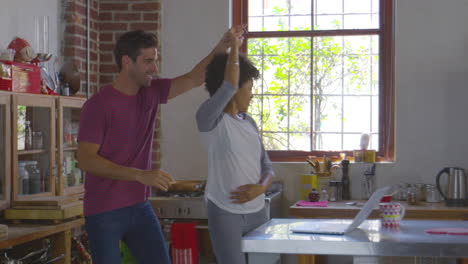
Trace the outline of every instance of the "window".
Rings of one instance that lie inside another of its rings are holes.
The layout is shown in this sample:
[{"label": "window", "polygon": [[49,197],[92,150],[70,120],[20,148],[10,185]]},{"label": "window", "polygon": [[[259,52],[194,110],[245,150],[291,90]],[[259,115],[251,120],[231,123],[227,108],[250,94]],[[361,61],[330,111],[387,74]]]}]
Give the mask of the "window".
[{"label": "window", "polygon": [[393,4],[392,0],[237,0],[234,4],[234,23],[242,23],[247,25],[248,31],[243,49],[261,72],[261,78],[254,83],[254,94],[249,111],[257,122],[263,140],[272,160],[302,160],[307,155],[338,155],[341,151],[351,154],[352,150],[359,148],[359,140],[362,133],[371,134],[370,149],[377,150],[379,156],[386,160],[393,159],[393,111]]}]

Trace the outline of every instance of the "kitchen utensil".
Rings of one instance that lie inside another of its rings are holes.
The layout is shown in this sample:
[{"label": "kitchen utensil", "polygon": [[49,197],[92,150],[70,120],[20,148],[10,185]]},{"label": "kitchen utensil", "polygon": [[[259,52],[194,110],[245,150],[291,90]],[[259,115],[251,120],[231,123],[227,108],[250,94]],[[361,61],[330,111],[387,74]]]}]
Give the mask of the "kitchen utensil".
[{"label": "kitchen utensil", "polygon": [[[446,167],[440,171],[437,175],[436,181],[437,187],[441,195],[445,200],[447,206],[462,206],[467,204],[467,186],[466,188],[467,181],[465,173],[463,168],[453,167]],[[447,194],[443,192],[440,184],[440,180],[443,175],[447,175],[448,180],[447,181],[447,185],[448,189]]]}]

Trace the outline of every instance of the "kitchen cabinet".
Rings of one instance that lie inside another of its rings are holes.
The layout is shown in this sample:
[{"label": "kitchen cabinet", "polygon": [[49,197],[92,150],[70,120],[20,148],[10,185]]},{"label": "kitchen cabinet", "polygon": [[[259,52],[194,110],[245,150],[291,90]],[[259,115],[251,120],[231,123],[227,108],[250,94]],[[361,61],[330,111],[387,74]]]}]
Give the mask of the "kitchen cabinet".
[{"label": "kitchen cabinet", "polygon": [[45,205],[62,205],[78,199],[69,199],[70,196],[77,196],[83,193],[83,175],[76,165],[77,139],[78,126],[81,108],[86,100],[85,98],[11,93],[12,101],[11,105],[12,111],[11,126],[12,134],[12,199],[13,207],[24,205],[40,205],[42,200]]},{"label": "kitchen cabinet", "polygon": [[42,95],[20,94],[12,94],[12,149],[12,202],[33,199],[41,197],[49,197],[55,195],[55,182],[56,172],[55,149],[55,137],[56,133],[55,128],[56,112],[55,110],[56,98],[52,96]]},{"label": "kitchen cabinet", "polygon": [[75,229],[80,229],[84,224],[84,220],[83,218],[55,225],[41,225],[37,224],[19,225],[9,225],[8,230],[8,237],[0,237],[0,250],[8,252],[10,256],[25,256],[26,254],[34,249],[36,250],[43,247],[43,240],[48,239],[52,242],[52,246],[50,250],[50,258],[60,256],[65,256],[54,263],[61,264],[67,264],[71,263],[72,245],[72,239]]},{"label": "kitchen cabinet", "polygon": [[59,175],[57,189],[57,195],[71,195],[84,193],[83,192],[84,175],[81,170],[77,168],[77,160],[76,156],[77,152],[77,138],[81,109],[85,101],[85,98],[73,97],[58,97],[57,102],[58,115],[57,122],[57,148]]},{"label": "kitchen cabinet", "polygon": [[11,114],[11,97],[9,93],[0,92],[0,210],[2,210],[9,207],[10,203],[11,187],[11,182],[10,178],[11,172],[11,117],[10,112]]}]

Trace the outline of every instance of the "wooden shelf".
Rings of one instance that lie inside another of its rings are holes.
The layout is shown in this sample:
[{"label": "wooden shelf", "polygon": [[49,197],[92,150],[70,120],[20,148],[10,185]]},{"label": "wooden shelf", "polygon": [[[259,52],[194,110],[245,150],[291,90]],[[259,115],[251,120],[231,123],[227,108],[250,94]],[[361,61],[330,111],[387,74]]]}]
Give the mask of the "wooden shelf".
[{"label": "wooden shelf", "polygon": [[78,147],[76,146],[73,146],[69,147],[64,147],[63,150],[66,151],[74,151],[78,150]]},{"label": "wooden shelf", "polygon": [[38,154],[42,154],[48,152],[44,149],[34,149],[32,150],[20,150],[18,151],[18,155],[27,155]]}]

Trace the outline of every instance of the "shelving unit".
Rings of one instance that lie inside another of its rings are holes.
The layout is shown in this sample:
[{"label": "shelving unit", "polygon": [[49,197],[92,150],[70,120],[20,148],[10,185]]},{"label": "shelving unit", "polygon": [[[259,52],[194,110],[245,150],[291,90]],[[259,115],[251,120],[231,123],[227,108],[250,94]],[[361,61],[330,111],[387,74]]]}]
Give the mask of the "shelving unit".
[{"label": "shelving unit", "polygon": [[10,206],[11,186],[11,154],[10,156],[11,150],[11,97],[9,93],[0,92],[0,210],[4,210]]}]

